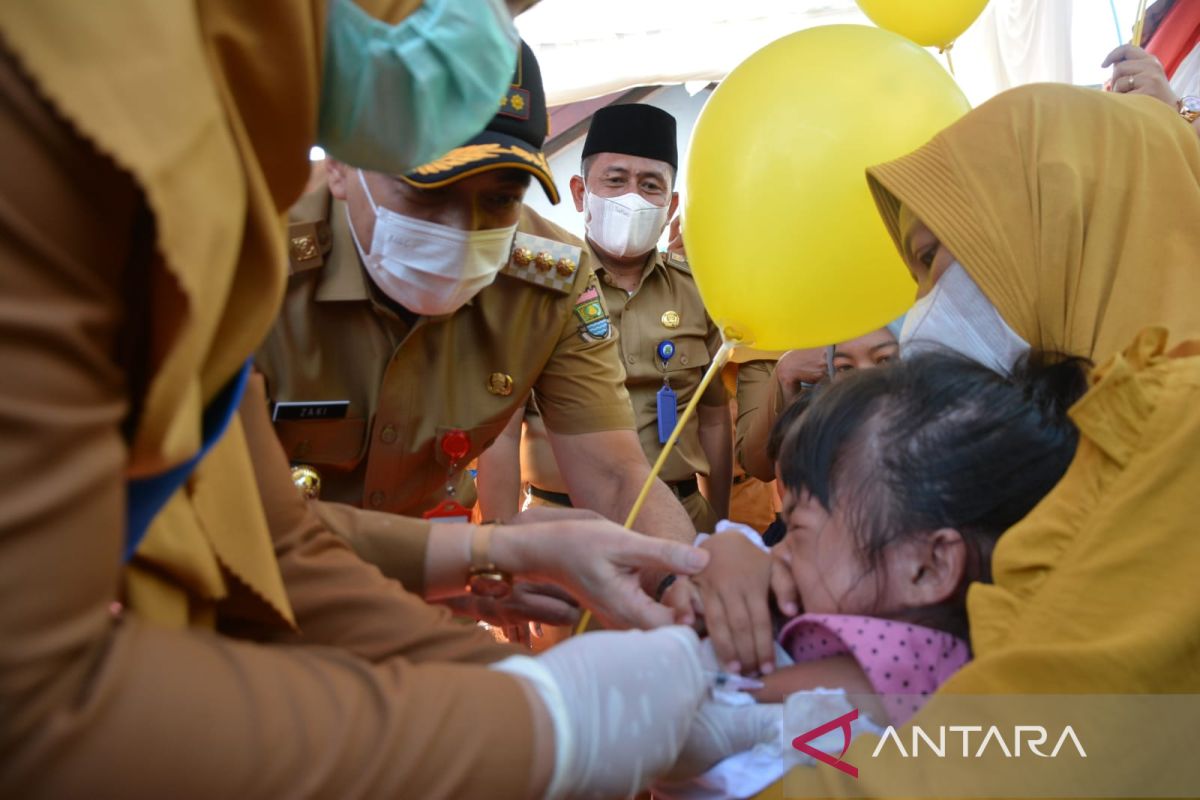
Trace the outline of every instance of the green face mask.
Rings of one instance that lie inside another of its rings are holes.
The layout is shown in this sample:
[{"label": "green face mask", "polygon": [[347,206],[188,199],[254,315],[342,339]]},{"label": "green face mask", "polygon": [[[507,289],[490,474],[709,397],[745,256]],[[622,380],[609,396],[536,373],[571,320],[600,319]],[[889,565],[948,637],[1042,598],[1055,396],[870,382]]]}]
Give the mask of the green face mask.
[{"label": "green face mask", "polygon": [[442,155],[479,133],[494,115],[513,75],[520,40],[502,0],[429,0],[399,25],[388,25],[369,16],[351,0],[332,0],[329,12],[317,142],[338,160],[364,169],[401,175]]}]

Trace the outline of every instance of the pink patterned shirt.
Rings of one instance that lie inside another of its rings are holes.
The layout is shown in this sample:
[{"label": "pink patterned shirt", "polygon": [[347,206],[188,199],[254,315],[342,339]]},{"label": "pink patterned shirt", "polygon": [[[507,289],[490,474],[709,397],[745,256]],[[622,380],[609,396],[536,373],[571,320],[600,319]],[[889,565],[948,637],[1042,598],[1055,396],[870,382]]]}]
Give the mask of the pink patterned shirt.
[{"label": "pink patterned shirt", "polygon": [[797,663],[841,655],[851,655],[861,667],[875,692],[885,696],[885,706],[895,724],[904,724],[924,703],[926,698],[970,659],[967,642],[946,632],[905,622],[861,616],[830,614],[802,614],[788,622],[780,631],[778,641]]}]

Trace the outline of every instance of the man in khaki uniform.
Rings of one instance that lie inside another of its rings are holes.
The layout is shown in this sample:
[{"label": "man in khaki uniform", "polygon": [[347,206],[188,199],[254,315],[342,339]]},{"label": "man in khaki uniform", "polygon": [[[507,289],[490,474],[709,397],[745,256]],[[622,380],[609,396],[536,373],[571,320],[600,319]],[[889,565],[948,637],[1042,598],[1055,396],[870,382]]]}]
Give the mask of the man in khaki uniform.
[{"label": "man in khaki uniform", "polygon": [[[675,120],[668,112],[645,104],[609,106],[595,113],[583,150],[583,175],[572,177],[571,186],[576,208],[586,214],[587,251],[595,261],[603,295],[617,330],[640,441],[649,459],[656,459],[676,419],[691,399],[720,344],[720,336],[706,311],[685,259],[657,251],[656,243],[678,204],[678,195],[672,191],[677,167]],[[712,381],[663,466],[661,477],[678,496],[699,532],[709,532],[728,511],[732,458],[732,436],[727,395],[719,378]],[[539,420],[530,419],[527,448],[531,503],[565,504],[576,497],[563,495],[564,486],[553,484],[555,469],[549,448],[540,443]],[[543,397],[535,390],[538,411],[549,421]],[[660,396],[669,401],[660,415]]]},{"label": "man in khaki uniform", "polygon": [[[361,172],[332,161],[328,166],[329,188],[306,196],[292,209],[289,236],[291,271],[282,313],[255,360],[267,380],[277,433],[292,463],[311,480],[320,480],[320,499],[409,516],[464,517],[474,501],[474,485],[464,468],[493,442],[531,388],[536,388],[564,478],[581,505],[622,521],[650,470],[636,437],[613,328],[586,252],[573,237],[520,204],[532,175],[555,202],[559,199],[540,147],[547,132],[545,101],[536,61],[526,45],[514,81],[491,124],[471,142],[403,177]],[[657,484],[636,526],[660,536],[690,541],[694,531],[685,513],[667,487]]]}]

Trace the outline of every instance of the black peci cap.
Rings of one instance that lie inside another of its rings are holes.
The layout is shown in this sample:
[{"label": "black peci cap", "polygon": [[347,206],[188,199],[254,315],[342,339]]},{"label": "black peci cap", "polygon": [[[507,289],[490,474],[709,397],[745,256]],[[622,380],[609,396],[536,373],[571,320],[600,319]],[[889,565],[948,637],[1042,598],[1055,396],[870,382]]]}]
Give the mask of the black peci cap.
[{"label": "black peci cap", "polygon": [[669,113],[654,106],[643,104],[619,104],[605,107],[595,112],[583,147],[582,158],[598,153],[615,153],[643,157],[668,163],[675,170],[678,166],[678,157],[676,135],[676,119]]},{"label": "black peci cap", "polygon": [[511,84],[505,96],[500,99],[500,109],[480,134],[436,160],[417,168],[403,178],[411,184],[423,188],[436,188],[474,174],[497,169],[516,169],[532,173],[541,184],[551,202],[557,204],[560,198],[548,162],[541,151],[548,133],[549,121],[544,90],[539,65],[530,47],[522,40],[520,58]]}]

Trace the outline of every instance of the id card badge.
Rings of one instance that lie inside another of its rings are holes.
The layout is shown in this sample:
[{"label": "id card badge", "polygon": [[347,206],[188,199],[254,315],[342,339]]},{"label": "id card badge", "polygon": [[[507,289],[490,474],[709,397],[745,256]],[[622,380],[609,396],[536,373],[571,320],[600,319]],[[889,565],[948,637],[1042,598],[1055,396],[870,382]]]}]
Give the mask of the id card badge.
[{"label": "id card badge", "polygon": [[446,477],[446,497],[434,508],[422,514],[423,518],[433,523],[470,522],[471,510],[460,503],[454,498],[455,490],[454,481],[457,465],[469,454],[470,444],[470,436],[464,429],[450,429],[440,436],[439,447],[449,460]]},{"label": "id card badge", "polygon": [[657,419],[659,440],[660,444],[666,444],[677,423],[677,396],[667,383],[657,393]]},{"label": "id card badge", "polygon": [[465,523],[470,521],[471,510],[463,506],[455,500],[447,498],[443,500],[434,508],[422,514],[423,518],[434,523]]}]

